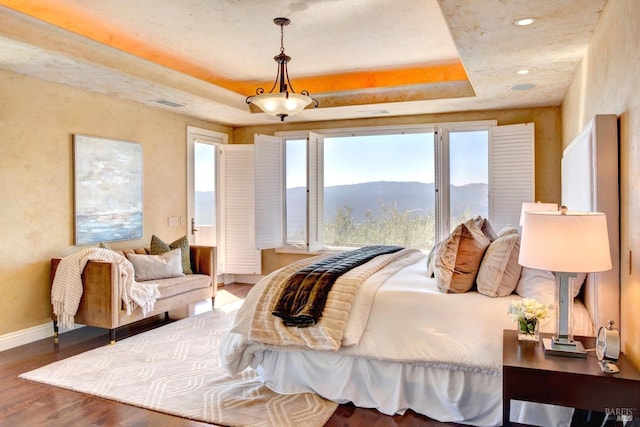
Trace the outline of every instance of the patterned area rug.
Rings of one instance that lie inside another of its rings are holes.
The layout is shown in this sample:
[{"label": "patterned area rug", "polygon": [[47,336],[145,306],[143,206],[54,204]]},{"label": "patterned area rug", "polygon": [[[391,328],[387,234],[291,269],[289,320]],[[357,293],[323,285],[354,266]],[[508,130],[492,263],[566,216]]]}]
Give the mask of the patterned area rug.
[{"label": "patterned area rug", "polygon": [[220,364],[218,345],[231,326],[235,312],[228,313],[218,309],[178,321],[150,331],[81,354],[20,375],[23,379],[68,389],[195,420],[230,426],[323,426],[337,408],[337,404],[309,393],[294,395],[280,395],[273,392],[260,382],[254,370],[248,369],[235,376],[229,375]]}]

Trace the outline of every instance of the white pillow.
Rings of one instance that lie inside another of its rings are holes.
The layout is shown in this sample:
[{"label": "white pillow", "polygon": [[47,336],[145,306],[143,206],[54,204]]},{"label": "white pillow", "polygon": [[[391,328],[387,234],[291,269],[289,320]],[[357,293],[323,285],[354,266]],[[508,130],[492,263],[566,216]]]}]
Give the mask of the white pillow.
[{"label": "white pillow", "polygon": [[[523,267],[518,284],[516,288],[516,293],[524,298],[533,298],[545,304],[551,305],[555,304],[557,292],[556,283],[556,279],[553,273],[549,271],[533,269],[527,267]],[[570,278],[569,282],[572,287],[572,295],[574,299],[580,293],[581,287],[586,277],[586,273],[578,273],[577,277]]]},{"label": "white pillow", "polygon": [[184,276],[182,265],[181,249],[177,248],[168,252],[158,255],[127,254],[127,258],[132,264],[134,268],[136,281],[148,281],[152,280]]}]

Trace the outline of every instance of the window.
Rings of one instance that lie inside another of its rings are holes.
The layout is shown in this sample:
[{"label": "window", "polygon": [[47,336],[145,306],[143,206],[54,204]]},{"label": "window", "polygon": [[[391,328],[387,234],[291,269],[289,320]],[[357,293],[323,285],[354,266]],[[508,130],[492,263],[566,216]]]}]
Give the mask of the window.
[{"label": "window", "polygon": [[495,127],[495,122],[478,122],[397,128],[375,128],[325,131],[313,144],[299,133],[284,133],[286,184],[286,219],[284,223],[287,248],[311,248],[315,235],[320,244],[314,247],[342,248],[357,247],[370,244],[396,244],[427,249],[450,233],[457,224],[476,215],[488,217],[497,229],[509,223],[516,225],[520,204],[524,201],[533,199],[533,124]]},{"label": "window", "polygon": [[209,239],[212,245],[215,245],[216,239],[215,231],[216,219],[216,166],[216,145],[210,143],[194,141],[194,161],[195,165],[194,182],[195,212],[194,217],[194,223],[198,225],[198,232],[202,228],[211,229],[213,230]]},{"label": "window", "polygon": [[450,231],[458,224],[479,215],[488,217],[488,131],[482,131],[473,131],[453,132],[449,133],[449,168],[450,174],[449,193],[451,197],[450,210],[451,225],[450,223]]},{"label": "window", "polygon": [[435,235],[434,200],[433,196],[434,178],[434,134],[431,130],[413,133],[397,133],[377,135],[357,135],[324,137],[324,208],[323,241],[327,247],[358,247],[374,244],[394,244],[413,247],[428,248],[434,244]]},{"label": "window", "polygon": [[286,197],[286,244],[295,247],[306,247],[307,239],[307,140],[306,139],[297,139],[285,140],[285,156],[286,168],[285,175]]},{"label": "window", "polygon": [[[313,252],[324,248],[335,249],[356,247],[371,244],[396,244],[427,249],[446,237],[459,222],[477,215],[488,217],[496,231],[509,224],[517,226],[522,202],[534,200],[534,123],[503,126],[496,126],[494,121],[415,126],[334,130],[324,130],[322,134],[310,132],[284,132],[273,138],[272,145],[282,147],[283,152],[273,149],[269,159],[263,157],[260,141],[265,135],[256,135],[256,200],[264,199],[255,208],[256,234],[266,231],[279,235],[282,243],[264,243],[262,238],[256,239],[256,249],[283,247],[288,250]],[[276,194],[284,204],[270,203]]]},{"label": "window", "polygon": [[447,191],[439,191],[436,195],[439,201],[440,211],[438,233],[438,240],[442,239],[447,235],[459,224],[478,215],[489,218],[489,134],[487,126],[480,127],[472,125],[463,126],[459,125],[444,125],[439,128],[439,163],[441,167],[441,171],[438,181],[438,187]]},{"label": "window", "polygon": [[227,144],[227,135],[223,133],[187,126],[187,137],[187,217],[181,217],[182,224],[187,226],[190,243],[196,245],[207,245],[216,246],[218,242],[219,216],[218,217],[219,201],[218,181],[219,176],[217,151],[219,147]]}]

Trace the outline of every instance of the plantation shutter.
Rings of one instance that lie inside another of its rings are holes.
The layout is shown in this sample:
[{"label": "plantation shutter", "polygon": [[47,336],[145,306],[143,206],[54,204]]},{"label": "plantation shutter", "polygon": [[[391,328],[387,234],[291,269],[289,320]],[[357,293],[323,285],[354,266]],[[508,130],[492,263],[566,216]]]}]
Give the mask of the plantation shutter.
[{"label": "plantation shutter", "polygon": [[308,251],[313,252],[320,250],[324,247],[323,239],[324,217],[324,183],[323,179],[324,163],[324,141],[322,136],[313,132],[309,132],[307,139],[307,217],[307,229]]},{"label": "plantation shutter", "polygon": [[221,146],[220,171],[223,181],[220,186],[222,205],[220,210],[222,229],[220,247],[219,269],[221,273],[230,274],[261,274],[261,252],[256,250],[255,229],[255,162],[254,145],[229,145]]},{"label": "plantation shutter", "polygon": [[265,249],[283,247],[284,213],[284,146],[281,138],[267,135],[254,135],[255,153],[255,165],[256,169],[255,182],[256,217],[256,249]]},{"label": "plantation shutter", "polygon": [[518,227],[522,203],[535,201],[535,155],[534,148],[535,140],[533,123],[512,125],[491,127],[489,135],[489,218],[494,228],[498,230],[507,225]]}]

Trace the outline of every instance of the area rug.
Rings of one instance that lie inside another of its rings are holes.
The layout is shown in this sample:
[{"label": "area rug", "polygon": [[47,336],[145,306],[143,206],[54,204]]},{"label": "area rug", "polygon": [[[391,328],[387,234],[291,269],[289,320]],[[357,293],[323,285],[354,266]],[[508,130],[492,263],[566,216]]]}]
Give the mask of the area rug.
[{"label": "area rug", "polygon": [[260,382],[255,371],[250,368],[235,376],[229,375],[221,365],[218,348],[221,340],[230,328],[235,312],[215,310],[181,320],[141,334],[51,364],[23,374],[20,378],[80,392],[190,419],[228,426],[323,426],[337,408],[337,404],[310,393],[291,395],[280,395],[273,392]]}]

